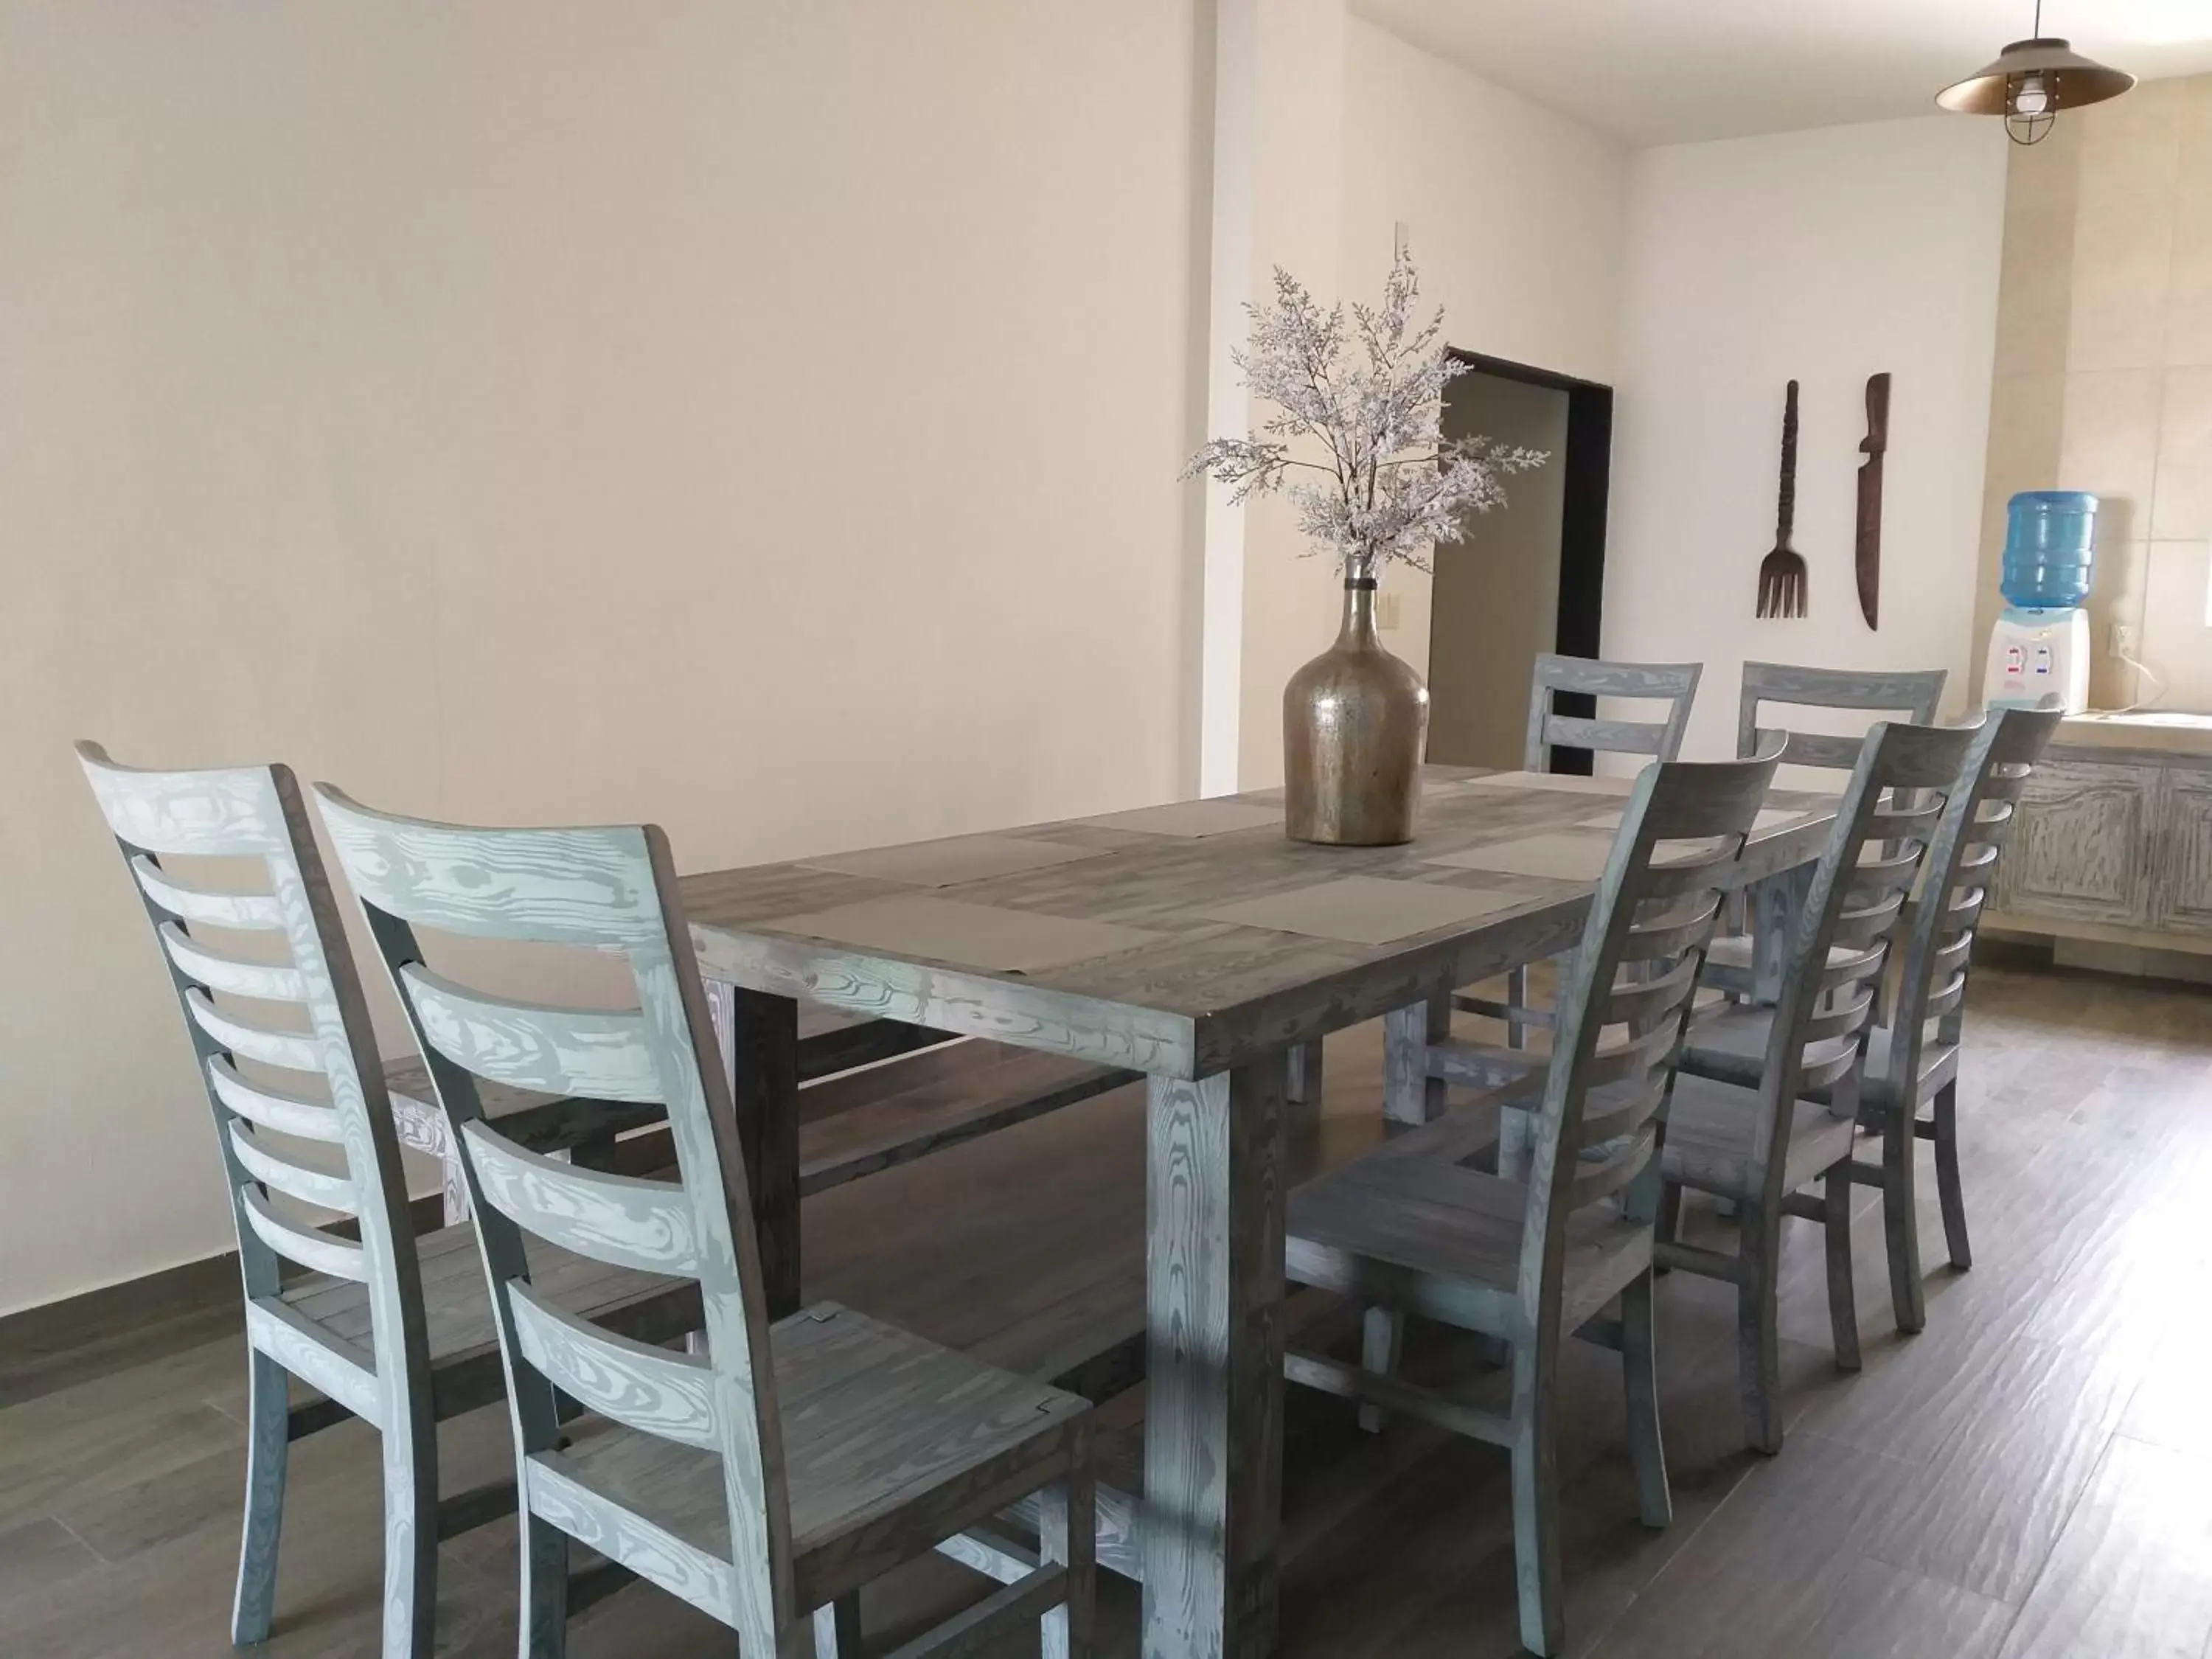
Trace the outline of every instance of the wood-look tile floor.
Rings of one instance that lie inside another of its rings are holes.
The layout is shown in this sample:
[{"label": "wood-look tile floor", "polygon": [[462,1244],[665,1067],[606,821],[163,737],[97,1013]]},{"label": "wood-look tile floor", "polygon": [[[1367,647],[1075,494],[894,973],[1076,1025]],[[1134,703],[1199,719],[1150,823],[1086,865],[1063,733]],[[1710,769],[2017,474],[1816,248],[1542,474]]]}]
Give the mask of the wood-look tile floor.
[{"label": "wood-look tile floor", "polygon": [[[1740,1449],[1729,1290],[1679,1274],[1662,1282],[1664,1408],[1677,1519],[1656,1534],[1635,1522],[1614,1356],[1573,1344],[1563,1366],[1568,1620],[1573,1651],[1608,1659],[2053,1659],[2212,1658],[2212,995],[2102,978],[1984,969],[1976,976],[1961,1101],[1977,1267],[1932,1273],[1928,1331],[1901,1340],[1891,1327],[1874,1193],[1862,1196],[1858,1283],[1865,1370],[1847,1378],[1831,1366],[1818,1232],[1793,1224],[1784,1304],[1788,1445],[1771,1462]],[[222,1655],[237,1533],[243,1389],[234,1313],[186,1311],[82,1353],[0,1354],[0,1654],[10,1658]],[[1142,1104],[1127,1091],[811,1202],[805,1219],[811,1290],[997,1358],[1041,1366],[1138,1313],[1141,1298]],[[1505,1459],[1498,1452],[1402,1421],[1370,1438],[1337,1402],[1290,1391],[1281,1653],[1295,1656],[1497,1656],[1516,1653]],[[373,1654],[379,1541],[374,1439],[351,1425],[295,1446],[272,1656]],[[453,1542],[442,1553],[441,1652],[489,1656],[513,1652],[511,1522]],[[727,1635],[651,1588],[635,1587],[574,1621],[570,1650],[582,1659],[647,1659],[731,1649]],[[1378,1041],[1366,1030],[1330,1044],[1328,1102],[1293,1127],[1293,1155],[1304,1169],[1346,1158],[1375,1138]],[[872,1652],[896,1644],[975,1593],[979,1583],[946,1563],[922,1563],[866,1599]],[[503,1418],[494,1411],[447,1426],[449,1480],[486,1478],[507,1461]],[[1108,1577],[1102,1599],[1108,1653],[1135,1652],[1135,1590]],[[1408,1354],[1421,1370],[1466,1368],[1464,1346],[1431,1331]],[[1923,1239],[1942,1258],[1932,1181],[1924,1182]],[[1698,1232],[1728,1224],[1696,1211]]]}]

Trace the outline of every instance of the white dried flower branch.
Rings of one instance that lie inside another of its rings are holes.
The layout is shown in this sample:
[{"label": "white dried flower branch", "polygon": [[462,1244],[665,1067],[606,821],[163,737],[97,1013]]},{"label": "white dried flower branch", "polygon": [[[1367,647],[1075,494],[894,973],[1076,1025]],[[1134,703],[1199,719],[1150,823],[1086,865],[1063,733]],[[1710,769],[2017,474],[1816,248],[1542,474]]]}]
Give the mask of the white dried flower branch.
[{"label": "white dried flower branch", "polygon": [[[1347,575],[1370,575],[1394,560],[1425,570],[1435,543],[1462,539],[1466,513],[1486,511],[1506,500],[1502,478],[1546,463],[1547,453],[1481,438],[1444,441],[1440,432],[1445,388],[1469,367],[1441,345],[1442,311],[1417,330],[1410,323],[1419,282],[1411,258],[1401,252],[1392,266],[1380,310],[1353,304],[1349,320],[1363,363],[1347,350],[1346,307],[1322,309],[1301,283],[1278,267],[1273,307],[1246,306],[1253,324],[1248,348],[1231,356],[1249,389],[1278,410],[1256,433],[1210,441],[1194,456],[1183,477],[1206,475],[1232,487],[1231,502],[1285,489],[1316,551],[1329,549]],[[1291,440],[1316,441],[1328,453],[1327,463],[1296,458]],[[1293,470],[1318,477],[1288,478]]]}]

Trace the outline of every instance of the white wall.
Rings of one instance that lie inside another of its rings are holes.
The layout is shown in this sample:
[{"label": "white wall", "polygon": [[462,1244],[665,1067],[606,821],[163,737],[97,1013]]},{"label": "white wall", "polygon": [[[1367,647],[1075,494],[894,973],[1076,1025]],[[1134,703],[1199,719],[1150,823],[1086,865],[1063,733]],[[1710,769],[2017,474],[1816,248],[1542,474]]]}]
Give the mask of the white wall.
[{"label": "white wall", "polygon": [[[1405,222],[1423,282],[1423,307],[1444,307],[1449,341],[1467,349],[1603,381],[1615,368],[1629,159],[1624,146],[1352,17],[1341,31],[1341,159],[1325,185],[1340,204],[1334,262],[1315,251],[1316,275],[1294,266],[1318,293],[1376,303],[1390,264],[1395,223]],[[1325,559],[1303,558],[1292,515],[1273,505],[1254,514],[1247,553],[1242,782],[1248,789],[1281,779],[1280,699],[1284,682],[1334,636],[1342,589]],[[1429,580],[1419,574],[1394,568],[1385,585],[1401,596],[1401,624],[1384,642],[1424,672],[1427,663]],[[1308,113],[1326,120],[1329,106],[1320,101]]]},{"label": "white wall", "polygon": [[95,6],[0,0],[0,742],[9,793],[0,835],[0,1313],[228,1247],[209,1116],[155,947],[67,747],[93,735],[127,762],[168,766],[280,758],[394,809],[490,821],[659,819],[694,869],[1165,799],[1191,775],[1188,592],[1196,495],[1176,477],[1197,435],[1194,323],[1205,161],[1197,0],[818,0],[791,6],[474,0],[114,0]]},{"label": "white wall", "polygon": [[[1850,668],[1950,669],[1949,706],[1966,704],[2008,147],[1998,123],[1938,117],[1645,150],[1633,162],[1605,601],[1604,650],[1609,657],[1706,663],[1686,754],[1732,754],[1740,665],[1747,658]],[[1772,543],[1784,386],[1800,380],[1802,422],[1795,544],[1810,567],[1809,615],[1801,621],[1755,620],[1756,567]],[[1886,369],[1894,377],[1886,478],[1879,632],[1859,616],[1852,572],[1855,490],[1867,376]]]}]

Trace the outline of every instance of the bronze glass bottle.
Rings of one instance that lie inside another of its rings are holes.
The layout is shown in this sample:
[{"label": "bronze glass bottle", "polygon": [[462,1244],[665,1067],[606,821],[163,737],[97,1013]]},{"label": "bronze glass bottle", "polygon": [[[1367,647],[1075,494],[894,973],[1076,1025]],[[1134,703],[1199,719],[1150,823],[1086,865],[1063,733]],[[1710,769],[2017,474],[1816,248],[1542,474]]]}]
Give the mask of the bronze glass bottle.
[{"label": "bronze glass bottle", "polygon": [[1376,579],[1356,567],[1346,581],[1342,626],[1335,644],[1291,677],[1284,696],[1286,833],[1291,839],[1328,844],[1370,846],[1403,843],[1414,836],[1429,702],[1428,690],[1412,668],[1383,647],[1376,631]]}]

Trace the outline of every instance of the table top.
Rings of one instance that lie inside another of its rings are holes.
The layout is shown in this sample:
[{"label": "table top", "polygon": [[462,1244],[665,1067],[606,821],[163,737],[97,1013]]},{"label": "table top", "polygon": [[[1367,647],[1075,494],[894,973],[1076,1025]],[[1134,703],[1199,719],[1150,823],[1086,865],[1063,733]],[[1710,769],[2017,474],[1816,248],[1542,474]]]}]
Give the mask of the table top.
[{"label": "table top", "polygon": [[[1488,773],[1476,768],[1427,767],[1418,837],[1403,847],[1357,848],[1295,843],[1283,835],[1279,790],[684,878],[681,891],[705,972],[738,986],[867,1015],[992,1038],[1169,1077],[1202,1077],[1573,946],[1631,781]],[[1754,881],[1816,859],[1833,816],[1834,795],[1776,791],[1745,854],[1743,878]]]}]

